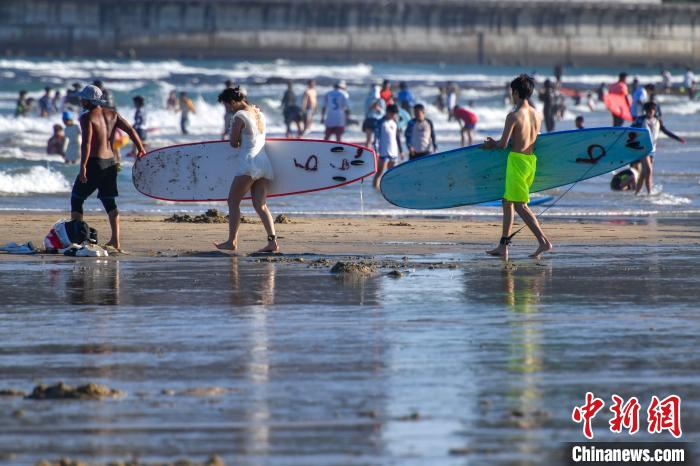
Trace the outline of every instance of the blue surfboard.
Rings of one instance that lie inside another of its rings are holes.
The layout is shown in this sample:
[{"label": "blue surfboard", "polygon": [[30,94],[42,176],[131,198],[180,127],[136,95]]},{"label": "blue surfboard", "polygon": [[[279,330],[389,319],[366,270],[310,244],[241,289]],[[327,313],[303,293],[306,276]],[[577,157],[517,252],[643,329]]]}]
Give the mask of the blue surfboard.
[{"label": "blue surfboard", "polygon": [[[385,199],[396,206],[415,209],[436,209],[483,203],[501,199],[504,191],[506,166],[508,150],[483,150],[479,144],[419,158],[400,165],[388,171],[381,179],[381,191]],[[610,172],[644,157],[651,152],[652,143],[648,130],[638,128],[616,127],[612,128],[597,128],[549,133],[539,136],[536,143],[537,169],[531,192],[537,192],[569,184]]]}]

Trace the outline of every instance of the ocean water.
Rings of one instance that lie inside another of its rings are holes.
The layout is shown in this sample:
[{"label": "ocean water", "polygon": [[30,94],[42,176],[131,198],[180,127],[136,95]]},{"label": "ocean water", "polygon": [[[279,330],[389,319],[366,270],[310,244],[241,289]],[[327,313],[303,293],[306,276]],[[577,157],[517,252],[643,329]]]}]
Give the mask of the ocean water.
[{"label": "ocean water", "polygon": [[[45,155],[45,146],[53,124],[60,123],[60,117],[15,119],[12,114],[18,89],[28,89],[32,97],[39,98],[45,85],[65,89],[74,81],[85,83],[100,78],[115,95],[119,110],[130,120],[133,116],[131,97],[138,94],[146,96],[150,132],[150,148],[219,138],[223,127],[223,108],[215,101],[225,79],[232,79],[247,86],[252,101],[261,106],[268,117],[270,137],[284,136],[284,127],[279,104],[287,79],[294,79],[297,96],[301,97],[306,79],[316,78],[320,96],[340,77],[348,81],[353,114],[361,120],[362,108],[369,84],[385,78],[408,83],[418,100],[426,104],[428,117],[434,121],[440,150],[448,150],[459,146],[459,126],[435,109],[436,86],[450,79],[462,85],[461,104],[472,102],[479,119],[476,140],[499,135],[508,106],[504,104],[504,84],[521,71],[536,72],[540,83],[552,72],[548,69],[526,70],[511,67],[412,65],[361,63],[330,64],[282,61],[248,62],[160,60],[156,61],[4,59],[0,63],[0,210],[64,210],[68,209],[70,189],[77,173],[77,166],[65,166],[59,157]],[[609,190],[609,177],[603,176],[580,183],[546,214],[560,216],[607,216],[630,215],[646,216],[691,215],[700,213],[700,198],[697,194],[700,175],[700,133],[698,129],[700,102],[691,102],[684,96],[659,96],[667,126],[688,140],[684,146],[664,136],[660,138],[655,165],[655,187],[653,197],[635,197],[626,193],[614,193]],[[365,182],[330,191],[270,200],[272,211],[297,214],[392,215],[427,214],[391,206]],[[177,211],[200,212],[213,204],[174,204],[147,198],[136,192],[131,183],[131,161],[126,160],[120,179],[120,208],[123,212],[162,213]],[[165,98],[173,89],[187,91],[194,100],[197,112],[191,119],[191,134],[185,137],[179,133],[179,116],[165,111]],[[580,68],[565,71],[564,86],[592,90],[602,82],[614,82],[618,69]],[[600,102],[592,112],[585,104],[575,107],[570,100],[564,119],[557,123],[557,130],[573,129],[575,116],[584,115],[587,127],[608,126],[611,118]],[[469,207],[429,212],[433,215],[469,216],[498,215],[499,207]],[[652,69],[626,70],[643,83],[660,81],[659,75]],[[350,126],[346,138],[350,142],[365,141],[359,126]],[[311,138],[322,137],[322,129],[317,116]],[[99,201],[92,199],[85,204],[88,210],[101,210]],[[562,187],[546,193],[557,196],[565,191]],[[681,82],[681,70],[674,70],[675,82]]]},{"label": "ocean water", "polygon": [[[36,384],[62,381],[73,386],[95,382],[123,392],[123,398],[99,400],[35,400],[0,395],[0,463],[25,465],[65,456],[99,464],[136,457],[148,463],[186,458],[199,461],[215,453],[235,465],[518,465],[563,464],[564,442],[584,441],[580,426],[571,421],[572,407],[583,404],[586,390],[605,400],[606,406],[592,422],[596,441],[671,441],[670,433],[646,435],[646,408],[651,396],[681,395],[683,442],[699,441],[697,336],[700,328],[697,312],[698,250],[658,244],[643,248],[618,244],[598,247],[593,257],[589,247],[572,245],[548,262],[484,260],[480,244],[442,258],[455,267],[433,270],[419,264],[437,258],[410,256],[399,279],[381,273],[373,277],[342,279],[307,263],[268,263],[237,257],[130,260],[63,261],[46,258],[29,262],[0,260],[0,289],[7,290],[0,313],[0,389],[31,391]],[[639,398],[641,431],[634,436],[611,433],[608,428],[610,395]]]}]

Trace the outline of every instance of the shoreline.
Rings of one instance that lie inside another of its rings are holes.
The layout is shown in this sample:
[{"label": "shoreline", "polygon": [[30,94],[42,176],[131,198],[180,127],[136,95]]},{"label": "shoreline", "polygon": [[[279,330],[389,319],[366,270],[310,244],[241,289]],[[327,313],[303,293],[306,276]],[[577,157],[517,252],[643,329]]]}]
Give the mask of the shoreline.
[{"label": "shoreline", "polygon": [[[501,223],[499,217],[458,219],[419,217],[352,217],[344,216],[306,217],[289,215],[289,223],[275,224],[283,254],[342,255],[409,255],[477,253],[495,244],[500,237]],[[541,223],[555,246],[554,252],[543,257],[556,257],[557,253],[565,253],[567,246],[630,246],[637,247],[670,246],[682,247],[700,244],[700,217],[695,218],[605,219],[578,218],[560,219],[545,217]],[[125,215],[121,216],[122,246],[129,254],[116,256],[122,259],[152,257],[209,256],[213,257],[230,255],[214,248],[212,243],[226,238],[227,223],[168,223],[163,215]],[[0,212],[0,243],[32,241],[39,249],[51,227],[62,216],[47,212]],[[241,224],[238,255],[249,255],[264,246],[266,236],[258,217],[244,215],[246,222]],[[536,243],[529,230],[525,229],[514,238],[511,256],[525,256],[534,250]],[[110,237],[107,217],[103,214],[86,214],[85,221],[97,229],[100,245]],[[19,260],[30,257],[53,258],[64,256],[43,254],[28,256],[0,253],[1,260]],[[516,222],[515,231],[523,224]]]}]

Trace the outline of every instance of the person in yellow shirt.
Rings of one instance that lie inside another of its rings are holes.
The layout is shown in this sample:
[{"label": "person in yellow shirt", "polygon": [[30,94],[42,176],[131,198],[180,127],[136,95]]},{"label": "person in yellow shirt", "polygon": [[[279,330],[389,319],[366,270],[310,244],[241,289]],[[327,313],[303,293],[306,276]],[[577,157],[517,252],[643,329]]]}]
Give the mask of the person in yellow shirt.
[{"label": "person in yellow shirt", "polygon": [[182,134],[189,134],[188,130],[189,122],[189,113],[197,114],[192,100],[188,96],[186,92],[180,92],[179,105],[181,113],[181,117],[180,124]]}]

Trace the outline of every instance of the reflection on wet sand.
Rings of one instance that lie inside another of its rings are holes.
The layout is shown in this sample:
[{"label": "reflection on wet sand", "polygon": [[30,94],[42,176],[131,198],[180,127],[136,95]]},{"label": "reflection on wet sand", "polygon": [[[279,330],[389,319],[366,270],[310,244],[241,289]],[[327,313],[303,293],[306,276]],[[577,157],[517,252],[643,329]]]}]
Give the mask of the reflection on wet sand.
[{"label": "reflection on wet sand", "polygon": [[522,454],[533,455],[541,446],[538,442],[539,435],[534,429],[542,418],[544,411],[541,388],[543,351],[541,347],[543,332],[536,315],[539,311],[540,296],[545,293],[546,280],[551,277],[551,266],[538,266],[519,269],[507,263],[502,272],[503,288],[506,304],[512,312],[523,314],[524,319],[513,320],[510,325],[509,352],[509,371],[517,376],[509,383],[509,394],[506,398],[508,409],[516,425],[523,430],[522,435],[523,441],[518,444],[518,449]]},{"label": "reflection on wet sand", "polygon": [[106,260],[97,260],[92,262],[75,264],[66,284],[66,292],[68,300],[71,304],[80,305],[86,304],[93,305],[120,305],[120,261]]},{"label": "reflection on wet sand", "polygon": [[[20,397],[0,397],[0,459],[11,452],[19,465],[65,456],[102,463],[135,455],[152,462],[186,456],[197,460],[218,452],[231,464],[289,464],[289,457],[304,465],[407,464],[553,464],[548,455],[581,431],[570,420],[570,407],[587,388],[601,395],[615,387],[640,398],[670,390],[689,400],[698,399],[697,369],[697,258],[685,250],[682,255],[670,249],[619,256],[612,254],[547,262],[522,261],[504,270],[502,263],[466,259],[457,270],[416,268],[398,278],[382,275],[349,281],[299,262],[276,263],[245,258],[91,262],[0,263],[0,286],[5,289],[0,348],[0,387],[30,391],[35,384],[63,381],[73,386],[95,381],[128,394],[122,399],[96,402],[24,400]],[[689,415],[683,429],[692,439],[698,423]]]}]

